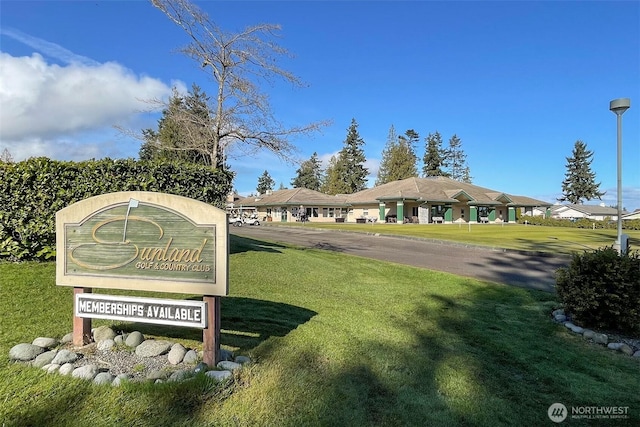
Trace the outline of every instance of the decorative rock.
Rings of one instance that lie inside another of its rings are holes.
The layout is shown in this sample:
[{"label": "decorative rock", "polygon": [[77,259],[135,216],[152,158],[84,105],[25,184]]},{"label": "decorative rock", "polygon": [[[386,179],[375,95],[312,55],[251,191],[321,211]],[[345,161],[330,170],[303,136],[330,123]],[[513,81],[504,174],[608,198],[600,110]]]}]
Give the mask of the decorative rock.
[{"label": "decorative rock", "polygon": [[178,382],[183,380],[188,377],[191,373],[187,370],[177,370],[179,371],[175,371],[169,376],[168,381],[173,382]]},{"label": "decorative rock", "polygon": [[76,361],[79,357],[79,355],[75,353],[65,349],[63,349],[59,351],[58,352],[52,361],[52,363],[54,363],[62,365],[68,363],[72,363]]},{"label": "decorative rock", "polygon": [[22,343],[16,345],[10,349],[9,353],[9,357],[11,360],[28,361],[32,360],[45,351],[42,347],[35,345],[26,343]]},{"label": "decorative rock", "polygon": [[586,339],[594,339],[596,333],[594,331],[587,329],[585,329],[583,333],[583,337]]},{"label": "decorative rock", "polygon": [[107,384],[111,384],[114,378],[110,373],[106,372],[100,372],[94,377],[93,382],[96,384],[100,385]]},{"label": "decorative rock", "polygon": [[565,313],[564,309],[557,309],[552,312],[552,316],[555,318],[558,315],[565,315]]},{"label": "decorative rock", "polygon": [[213,370],[212,371],[208,371],[205,375],[219,382],[221,382],[227,380],[232,377],[232,373],[229,371],[224,370],[220,371]]},{"label": "decorative rock", "polygon": [[58,345],[58,340],[57,340],[53,338],[43,337],[39,337],[35,339],[34,339],[32,343],[32,344],[46,349],[50,349]]},{"label": "decorative rock", "polygon": [[112,329],[106,326],[101,326],[93,330],[93,338],[95,342],[99,342],[107,339],[111,339],[115,338],[116,334]]},{"label": "decorative rock", "polygon": [[163,380],[167,378],[168,374],[166,371],[155,370],[151,370],[147,375],[146,378],[150,380]]},{"label": "decorative rock", "polygon": [[188,350],[190,351],[187,351],[183,359],[183,363],[190,364],[196,363],[198,359],[197,351],[193,350]]},{"label": "decorative rock", "polygon": [[56,364],[48,364],[44,366],[43,367],[42,369],[46,370],[47,373],[53,373],[59,371],[60,365]]},{"label": "decorative rock", "polygon": [[96,375],[98,374],[99,370],[97,366],[93,364],[83,366],[79,367],[73,370],[72,377],[77,378],[89,380],[93,380]]},{"label": "decorative rock", "polygon": [[233,359],[233,354],[231,351],[224,349],[221,348],[219,354],[219,360],[222,361],[232,361]]},{"label": "decorative rock", "polygon": [[567,319],[567,317],[563,314],[558,314],[554,316],[554,320],[557,322],[561,323],[566,321]]},{"label": "decorative rock", "polygon": [[125,336],[123,335],[117,335],[114,339],[114,343],[117,345],[124,345],[125,343]]},{"label": "decorative rock", "polygon": [[106,340],[102,340],[97,343],[97,349],[103,351],[107,350],[111,350],[116,344],[114,340],[112,339],[104,339]]},{"label": "decorative rock", "polygon": [[153,357],[157,356],[162,355],[168,352],[172,345],[170,342],[162,340],[146,340],[136,347],[135,354],[141,357]]},{"label": "decorative rock", "polygon": [[113,380],[111,384],[116,387],[120,386],[122,383],[129,380],[129,378],[128,374],[118,374]]},{"label": "decorative rock", "polygon": [[610,343],[606,346],[610,349],[615,350],[620,350],[621,346],[622,348],[623,343]]},{"label": "decorative rock", "polygon": [[175,343],[171,348],[168,355],[168,360],[171,364],[175,365],[183,361],[185,355],[187,351],[184,346],[178,343]]},{"label": "decorative rock", "polygon": [[596,343],[607,345],[608,341],[608,336],[605,334],[596,333],[593,338]]},{"label": "decorative rock", "polygon": [[61,343],[65,344],[67,343],[71,343],[73,340],[73,333],[68,333],[61,339]]},{"label": "decorative rock", "polygon": [[66,363],[61,366],[60,367],[58,371],[60,375],[70,375],[73,371],[75,368],[72,363]]},{"label": "decorative rock", "polygon": [[217,365],[218,368],[225,370],[233,371],[241,368],[243,366],[240,364],[235,362],[229,361],[220,361]]},{"label": "decorative rock", "polygon": [[251,363],[251,359],[249,357],[240,355],[235,358],[235,362],[240,364],[242,365],[246,364]]},{"label": "decorative rock", "polygon": [[640,350],[636,351],[633,355],[633,357],[635,357],[640,358]]},{"label": "decorative rock", "polygon": [[141,344],[144,340],[144,338],[143,334],[138,331],[134,331],[129,334],[128,335],[125,340],[125,344],[130,347],[136,347]]},{"label": "decorative rock", "polygon": [[209,368],[207,364],[203,362],[201,362],[197,364],[193,371],[195,373],[206,372],[208,369]]},{"label": "decorative rock", "polygon": [[573,330],[571,331],[577,334],[582,334],[584,332],[584,328],[581,327],[576,325],[572,325],[574,326],[569,329]]},{"label": "decorative rock", "polygon": [[56,355],[57,351],[55,350],[52,350],[39,354],[32,363],[34,367],[42,367],[46,365],[51,363]]},{"label": "decorative rock", "polygon": [[633,350],[629,345],[625,344],[623,344],[619,349],[619,351],[625,354],[630,356],[633,354]]}]

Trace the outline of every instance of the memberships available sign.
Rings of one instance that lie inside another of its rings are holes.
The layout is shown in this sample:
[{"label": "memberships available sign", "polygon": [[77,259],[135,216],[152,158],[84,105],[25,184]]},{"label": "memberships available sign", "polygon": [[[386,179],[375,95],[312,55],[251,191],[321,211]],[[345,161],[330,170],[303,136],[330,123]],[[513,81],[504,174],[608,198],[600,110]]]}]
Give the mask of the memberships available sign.
[{"label": "memberships available sign", "polygon": [[94,197],[78,202],[59,211],[56,216],[57,259],[56,280],[58,285],[88,288],[107,288],[222,296],[228,294],[228,229],[226,212],[203,202],[169,194],[146,192],[119,192]]}]

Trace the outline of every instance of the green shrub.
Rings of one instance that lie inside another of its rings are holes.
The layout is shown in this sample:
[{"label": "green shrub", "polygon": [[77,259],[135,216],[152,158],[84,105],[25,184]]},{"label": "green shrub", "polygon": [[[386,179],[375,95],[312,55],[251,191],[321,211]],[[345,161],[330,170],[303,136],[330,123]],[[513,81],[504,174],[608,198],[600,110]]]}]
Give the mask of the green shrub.
[{"label": "green shrub", "polygon": [[55,256],[55,212],[78,201],[97,195],[121,191],[154,191],[184,196],[223,208],[227,195],[232,187],[233,173],[193,164],[177,162],[143,162],[130,159],[107,159],[78,162],[57,161],[42,157],[15,163],[0,162],[0,259],[21,260],[46,260]]},{"label": "green shrub", "polygon": [[[530,225],[535,225],[557,227],[565,227],[589,229],[617,229],[617,222],[610,219],[600,220],[595,220],[583,218],[573,221],[568,219],[556,218],[546,218],[539,216],[522,216],[517,219],[518,223],[522,224],[526,223]],[[626,230],[640,230],[640,220],[637,219],[633,220],[622,220],[622,228]]]},{"label": "green shrub", "polygon": [[611,247],[607,247],[574,255],[569,267],[559,269],[557,273],[557,293],[565,308],[582,326],[608,329],[622,332],[635,333],[640,332],[640,257],[637,251],[632,251],[628,254],[621,255]]}]

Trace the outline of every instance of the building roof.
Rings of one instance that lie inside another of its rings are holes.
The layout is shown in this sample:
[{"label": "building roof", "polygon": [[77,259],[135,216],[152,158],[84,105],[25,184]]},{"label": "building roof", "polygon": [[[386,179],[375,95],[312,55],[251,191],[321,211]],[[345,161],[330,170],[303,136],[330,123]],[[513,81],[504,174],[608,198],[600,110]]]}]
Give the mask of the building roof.
[{"label": "building roof", "polygon": [[494,206],[506,204],[515,206],[548,207],[551,203],[523,196],[513,195],[443,177],[433,177],[421,178],[414,177],[395,181],[368,189],[352,194],[328,195],[312,190],[300,188],[273,191],[268,194],[243,198],[234,202],[234,206],[298,206],[302,205],[325,206],[336,206],[369,205],[387,201],[415,201],[421,203],[468,203],[469,205]]},{"label": "building roof", "polygon": [[345,199],[345,195],[332,196],[312,190],[304,188],[295,188],[291,189],[279,190],[257,196],[252,196],[241,199],[234,203],[235,206],[272,206],[276,205],[283,206],[298,206],[302,205],[325,206],[349,206]]},{"label": "building roof", "polygon": [[551,206],[551,203],[523,196],[512,195],[494,190],[458,181],[445,177],[431,177],[421,178],[413,177],[402,180],[395,181],[355,193],[347,196],[347,201],[352,204],[369,204],[387,200],[413,200],[421,202],[444,203],[452,203],[467,202],[471,205],[482,205],[489,206],[506,204],[522,206]]},{"label": "building roof", "polygon": [[610,207],[598,205],[569,204],[565,204],[563,205],[554,205],[551,209],[552,213],[557,212],[563,211],[569,209],[589,215],[608,216],[612,215],[617,216],[617,208]]}]

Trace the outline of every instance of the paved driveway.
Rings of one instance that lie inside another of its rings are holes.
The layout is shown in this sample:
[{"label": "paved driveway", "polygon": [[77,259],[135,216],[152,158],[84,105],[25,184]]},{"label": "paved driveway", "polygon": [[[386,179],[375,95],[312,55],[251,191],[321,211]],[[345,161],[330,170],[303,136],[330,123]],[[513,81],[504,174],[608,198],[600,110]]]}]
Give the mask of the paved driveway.
[{"label": "paved driveway", "polygon": [[434,270],[442,271],[483,280],[552,292],[555,284],[555,272],[559,267],[566,266],[570,259],[565,256],[543,256],[513,251],[488,249],[458,244],[406,238],[316,229],[309,227],[245,226],[230,228],[230,234],[260,240],[328,250]]}]

